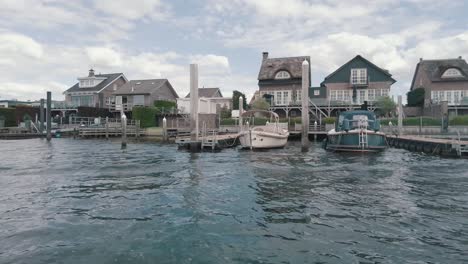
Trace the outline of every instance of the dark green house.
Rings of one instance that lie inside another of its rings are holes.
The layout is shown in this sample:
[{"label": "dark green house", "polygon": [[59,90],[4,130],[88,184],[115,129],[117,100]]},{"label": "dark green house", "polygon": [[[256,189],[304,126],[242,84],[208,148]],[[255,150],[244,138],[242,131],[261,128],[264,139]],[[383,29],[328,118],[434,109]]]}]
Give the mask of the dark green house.
[{"label": "dark green house", "polygon": [[[381,68],[359,55],[358,55],[327,76],[321,84],[320,88],[312,88],[310,96],[312,99],[317,98],[324,98],[332,103],[353,104],[362,104],[366,101],[370,102],[375,101],[382,96],[388,96],[390,91],[391,85],[397,81],[392,77],[388,70]],[[321,94],[326,92],[326,95]]]}]

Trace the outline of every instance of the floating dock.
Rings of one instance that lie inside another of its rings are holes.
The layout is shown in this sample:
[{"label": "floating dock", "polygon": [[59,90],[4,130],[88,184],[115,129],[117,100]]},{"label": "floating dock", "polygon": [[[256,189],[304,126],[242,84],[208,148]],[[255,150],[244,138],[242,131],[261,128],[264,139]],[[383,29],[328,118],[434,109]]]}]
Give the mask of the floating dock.
[{"label": "floating dock", "polygon": [[217,134],[204,136],[200,136],[197,140],[191,140],[190,136],[185,135],[177,137],[175,141],[179,148],[180,149],[186,149],[195,152],[205,150],[209,150],[213,151],[237,146],[239,141],[238,142],[239,133],[231,133],[229,134]]},{"label": "floating dock", "polygon": [[406,149],[410,151],[419,152],[425,152],[425,153],[449,157],[453,157],[468,158],[468,141],[457,140],[453,139],[446,139],[434,138],[415,136],[401,136],[387,135],[387,141],[389,145],[393,147]]}]

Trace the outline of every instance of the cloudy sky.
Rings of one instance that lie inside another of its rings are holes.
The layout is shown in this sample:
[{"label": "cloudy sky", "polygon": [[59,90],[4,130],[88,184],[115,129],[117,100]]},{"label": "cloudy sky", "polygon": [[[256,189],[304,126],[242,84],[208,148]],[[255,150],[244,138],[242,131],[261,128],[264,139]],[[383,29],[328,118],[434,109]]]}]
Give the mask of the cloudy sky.
[{"label": "cloudy sky", "polygon": [[235,88],[251,96],[257,88],[257,76],[263,51],[268,51],[272,57],[311,55],[312,84],[317,85],[332,71],[359,53],[379,66],[390,70],[397,82],[393,87],[392,95],[404,94],[408,89],[415,66],[420,57],[428,59],[468,57],[468,1],[442,0],[374,0],[370,1],[354,0],[115,0],[61,0],[0,0],[0,99],[37,99],[44,96],[47,90],[52,90],[54,99],[63,99],[62,92],[77,82],[75,78],[85,76],[91,66],[99,73],[124,72],[128,79],[168,78],[180,95],[184,96],[189,90],[189,63],[199,63],[200,86],[221,88],[228,97]]}]

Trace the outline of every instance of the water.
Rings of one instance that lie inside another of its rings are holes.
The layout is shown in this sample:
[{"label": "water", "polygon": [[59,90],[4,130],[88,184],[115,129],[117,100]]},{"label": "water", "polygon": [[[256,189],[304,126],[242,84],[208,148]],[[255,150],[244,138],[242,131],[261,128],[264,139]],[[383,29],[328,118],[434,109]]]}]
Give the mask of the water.
[{"label": "water", "polygon": [[118,141],[111,143],[101,140],[54,139],[50,144],[43,140],[0,141],[0,263],[464,263],[468,262],[468,166],[466,160],[446,159],[392,148],[380,154],[355,155],[326,152],[316,145],[306,154],[301,153],[299,145],[292,143],[284,150],[254,152],[231,149],[216,153],[193,154],[176,150],[175,146],[156,143],[129,144],[128,149],[122,152]]}]

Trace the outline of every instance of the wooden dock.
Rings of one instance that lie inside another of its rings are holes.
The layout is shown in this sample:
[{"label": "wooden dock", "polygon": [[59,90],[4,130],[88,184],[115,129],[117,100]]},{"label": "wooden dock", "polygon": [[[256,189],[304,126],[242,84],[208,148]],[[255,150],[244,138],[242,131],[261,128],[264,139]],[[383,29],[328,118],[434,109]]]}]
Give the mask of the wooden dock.
[{"label": "wooden dock", "polygon": [[[82,127],[83,128],[78,128],[78,136],[83,138],[90,137],[118,137],[122,136],[122,128],[120,127]],[[144,130],[133,126],[128,126],[126,132],[127,136],[139,137],[143,135],[144,135]]]},{"label": "wooden dock", "polygon": [[209,150],[213,151],[216,150],[220,150],[226,148],[234,147],[238,145],[238,138],[240,134],[238,133],[219,134],[213,133],[210,135],[199,136],[198,140],[191,140],[190,135],[186,133],[176,137],[176,143],[179,147],[179,149],[186,149],[191,151],[195,151]]},{"label": "wooden dock", "polygon": [[468,158],[468,141],[465,141],[453,139],[445,139],[435,138],[416,136],[401,136],[387,135],[387,141],[390,146],[398,148],[402,148],[406,149],[410,151],[419,152],[423,152],[431,154],[449,157],[457,157]]}]

